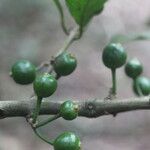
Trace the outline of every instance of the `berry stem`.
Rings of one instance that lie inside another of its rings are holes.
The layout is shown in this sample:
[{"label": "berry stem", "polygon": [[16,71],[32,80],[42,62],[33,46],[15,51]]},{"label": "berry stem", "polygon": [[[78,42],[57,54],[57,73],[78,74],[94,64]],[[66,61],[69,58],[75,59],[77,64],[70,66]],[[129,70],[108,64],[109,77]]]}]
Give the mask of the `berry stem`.
[{"label": "berry stem", "polygon": [[35,110],[33,114],[33,124],[36,123],[37,118],[39,114],[42,100],[42,98],[38,97],[37,96],[37,101]]},{"label": "berry stem", "polygon": [[53,0],[55,4],[58,9],[60,16],[61,21],[60,19],[61,23],[61,25],[63,30],[66,35],[69,35],[69,33],[66,27],[65,22],[63,10],[61,5],[59,1],[60,0]]},{"label": "berry stem", "polygon": [[36,71],[41,71],[44,67],[48,67],[50,64],[50,62],[49,61],[46,61],[42,62],[37,68],[36,66]]},{"label": "berry stem", "polygon": [[116,69],[111,69],[112,75],[112,95],[115,96],[116,94],[117,87],[116,82]]},{"label": "berry stem", "polygon": [[[70,32],[65,42],[64,41],[64,45],[62,47],[57,53],[54,57],[55,59],[57,57],[65,51],[67,51],[70,45],[75,41],[79,39],[78,37],[79,35],[79,27],[77,26],[78,27],[74,27]],[[48,67],[46,72],[52,73],[53,71],[53,67],[51,67],[51,63],[49,67]],[[41,70],[42,69],[46,66],[42,66],[41,68],[41,66],[43,63],[39,66]]]},{"label": "berry stem", "polygon": [[138,84],[135,80],[137,79],[135,77],[134,82],[136,83],[135,87],[136,86],[137,91],[140,97],[141,95],[141,97],[144,96],[139,85]]},{"label": "berry stem", "polygon": [[33,128],[34,133],[42,140],[47,143],[51,145],[53,145],[53,142],[44,137],[39,133],[37,129]]},{"label": "berry stem", "polygon": [[60,114],[58,114],[56,115],[51,117],[43,121],[42,121],[35,126],[35,128],[38,128],[43,126],[59,118],[60,116]]},{"label": "berry stem", "polygon": [[76,27],[72,30],[68,36],[68,37],[63,46],[60,50],[56,55],[55,57],[59,56],[61,54],[65,51],[67,51],[67,50],[72,43],[76,40],[78,40],[76,38],[78,34],[79,30],[79,27],[78,26]]}]

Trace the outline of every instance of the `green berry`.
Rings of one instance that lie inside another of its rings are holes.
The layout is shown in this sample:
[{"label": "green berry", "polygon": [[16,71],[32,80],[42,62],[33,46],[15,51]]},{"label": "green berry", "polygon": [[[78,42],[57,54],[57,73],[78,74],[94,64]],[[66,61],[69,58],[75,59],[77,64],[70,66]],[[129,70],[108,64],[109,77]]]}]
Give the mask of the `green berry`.
[{"label": "green berry", "polygon": [[79,137],[74,134],[75,133],[68,132],[64,132],[64,133],[57,137],[54,142],[54,150],[80,150],[80,147],[81,143]]},{"label": "green berry", "polygon": [[16,83],[23,84],[23,85],[32,83],[34,80],[36,76],[36,69],[35,67],[30,61],[26,60],[20,60],[18,61],[13,65],[11,70],[11,74]]},{"label": "green berry", "polygon": [[141,74],[143,71],[143,67],[140,61],[136,58],[133,58],[135,59],[131,59],[126,65],[125,68],[125,72],[127,75],[128,76],[134,79],[140,75],[141,75]]},{"label": "green berry", "polygon": [[53,65],[54,71],[58,74],[56,75],[62,76],[66,76],[70,74],[75,70],[77,65],[77,61],[76,58],[69,53],[65,52],[64,52],[57,57],[55,59],[53,63]]},{"label": "green berry", "polygon": [[61,105],[60,109],[60,113],[61,117],[62,117],[66,120],[71,120],[75,119],[78,115],[78,105],[71,101],[66,101]]},{"label": "green berry", "polygon": [[47,73],[44,73],[44,74],[37,76],[35,80],[33,85],[34,89],[36,95],[41,98],[45,98],[50,96],[56,91],[57,87],[57,82],[55,78],[51,75]]},{"label": "green berry", "polygon": [[126,61],[127,57],[127,55],[124,49],[121,44],[112,43],[108,45],[104,48],[102,56],[102,59],[105,66],[111,69],[115,69],[120,67],[124,65]]},{"label": "green berry", "polygon": [[150,79],[145,77],[139,77],[135,79],[133,85],[133,89],[136,94],[140,96],[144,95],[145,96],[149,95],[150,93]]}]

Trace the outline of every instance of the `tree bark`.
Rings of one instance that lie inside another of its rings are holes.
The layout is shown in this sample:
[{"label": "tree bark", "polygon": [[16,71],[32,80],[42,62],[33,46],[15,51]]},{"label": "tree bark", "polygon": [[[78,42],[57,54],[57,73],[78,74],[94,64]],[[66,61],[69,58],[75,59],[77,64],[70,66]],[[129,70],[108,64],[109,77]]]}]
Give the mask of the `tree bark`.
[{"label": "tree bark", "polygon": [[[150,109],[150,98],[148,97],[142,97],[140,98],[121,99],[109,100],[103,100],[99,99],[91,100],[85,100],[75,101],[79,106],[79,116],[83,117],[94,118],[99,117],[105,115],[114,115],[114,116],[119,113],[124,112],[136,110],[139,110]],[[0,118],[15,117],[26,117],[26,116],[31,114],[35,108],[36,101],[34,100],[28,100],[24,101],[0,101]],[[57,101],[47,100],[43,100],[42,103],[40,113],[40,115],[54,115],[59,113],[59,109],[62,102],[63,104],[63,101]]]}]

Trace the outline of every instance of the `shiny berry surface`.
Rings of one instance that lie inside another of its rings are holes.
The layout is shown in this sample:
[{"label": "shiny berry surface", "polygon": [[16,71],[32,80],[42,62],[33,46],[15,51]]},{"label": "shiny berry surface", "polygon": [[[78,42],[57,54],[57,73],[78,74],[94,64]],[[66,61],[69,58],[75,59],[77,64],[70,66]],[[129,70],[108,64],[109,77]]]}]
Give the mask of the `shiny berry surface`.
[{"label": "shiny berry surface", "polygon": [[150,94],[150,79],[145,77],[138,77],[135,81],[134,79],[133,88],[133,89],[136,95],[137,94],[138,96],[142,96],[142,95],[146,96]]},{"label": "shiny berry surface", "polygon": [[76,58],[69,53],[65,52],[64,52],[57,57],[55,59],[53,63],[53,67],[55,72],[60,76],[66,76],[70,74],[75,70],[77,66],[77,62]]},{"label": "shiny berry surface", "polygon": [[57,137],[54,142],[54,150],[80,150],[80,147],[81,143],[79,137],[74,134],[75,133],[68,132],[64,132],[64,133]]},{"label": "shiny berry surface", "polygon": [[36,69],[35,67],[30,61],[26,60],[20,60],[18,61],[13,65],[11,70],[12,76],[12,77],[16,83],[21,84],[29,84],[33,82],[36,76]]},{"label": "shiny berry surface", "polygon": [[141,75],[141,74],[143,71],[143,67],[140,61],[136,58],[133,58],[135,59],[130,59],[132,60],[128,61],[125,67],[125,71],[126,75],[134,79],[140,75]]},{"label": "shiny berry surface", "polygon": [[37,76],[35,80],[33,85],[34,89],[36,95],[41,98],[45,98],[50,96],[56,91],[57,87],[57,82],[55,78],[51,75],[47,73],[44,73],[44,74]]},{"label": "shiny berry surface", "polygon": [[108,45],[104,48],[102,56],[102,59],[105,66],[111,69],[115,69],[120,67],[124,65],[126,61],[127,57],[126,51],[124,49],[121,44],[117,43],[112,43]]},{"label": "shiny berry surface", "polygon": [[78,115],[78,105],[71,101],[66,101],[61,105],[60,112],[61,117],[62,117],[66,120],[71,120],[75,119]]}]

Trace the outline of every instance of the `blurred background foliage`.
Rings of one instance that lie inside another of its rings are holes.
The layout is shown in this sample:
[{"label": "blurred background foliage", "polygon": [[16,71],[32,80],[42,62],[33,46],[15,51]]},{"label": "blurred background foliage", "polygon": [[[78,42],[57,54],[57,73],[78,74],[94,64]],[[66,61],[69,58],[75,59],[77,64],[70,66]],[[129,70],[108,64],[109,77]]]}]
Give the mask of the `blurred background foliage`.
[{"label": "blurred background foliage", "polygon": [[[136,57],[144,64],[144,75],[150,77],[149,61],[150,55],[150,40],[143,40],[143,32],[149,39],[150,27],[150,0],[109,0],[102,14],[93,19],[83,37],[80,41],[74,43],[69,50],[78,58],[78,66],[75,72],[68,77],[61,78],[56,94],[49,99],[58,100],[75,99],[104,98],[108,93],[109,88],[111,85],[111,78],[110,71],[102,64],[101,57],[101,52],[104,46],[113,39],[122,42],[128,53],[128,59]],[[61,47],[66,37],[61,29],[59,21],[59,14],[52,0],[1,0],[0,3],[0,100],[24,100],[29,98],[32,92],[32,85],[26,86],[20,86],[13,82],[9,75],[11,65],[17,60],[23,58],[28,59],[38,66],[42,61],[50,59]],[[132,150],[149,150],[150,148],[149,140],[150,136],[150,115],[149,111],[140,111],[120,114],[115,118],[111,116],[103,117],[96,119],[79,118],[72,122],[67,122],[61,119],[55,122],[50,126],[48,125],[40,130],[41,132],[46,134],[50,138],[55,137],[61,132],[67,130],[76,132],[81,137],[83,144],[83,149],[88,150],[92,149],[97,150],[101,149],[104,150]],[[9,119],[0,120],[0,150],[7,150],[11,148],[11,150],[46,150],[53,148],[39,140],[34,134],[27,123],[26,123],[24,118],[13,118]],[[132,83],[130,79],[126,77],[122,68],[118,70],[118,98],[127,98],[136,96],[132,92]],[[72,27],[75,25],[66,8],[63,0],[60,0],[63,4],[66,16],[66,20],[67,26]],[[142,37],[135,40],[137,35]]]}]

